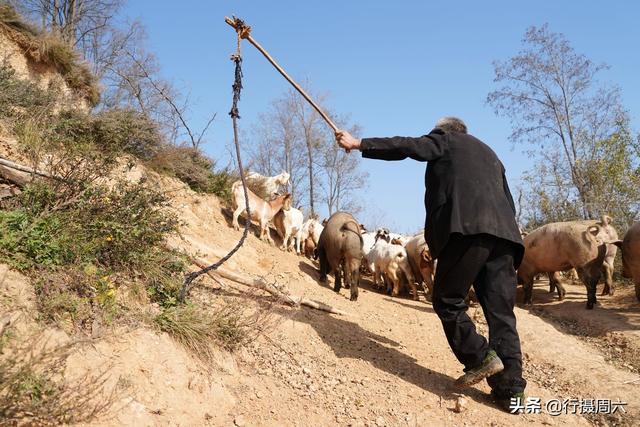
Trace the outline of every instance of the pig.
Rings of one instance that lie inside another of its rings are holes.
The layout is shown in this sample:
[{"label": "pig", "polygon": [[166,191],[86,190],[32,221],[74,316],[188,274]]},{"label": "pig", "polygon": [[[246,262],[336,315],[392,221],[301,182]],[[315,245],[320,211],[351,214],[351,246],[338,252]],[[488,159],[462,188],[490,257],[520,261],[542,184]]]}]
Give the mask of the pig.
[{"label": "pig", "polygon": [[423,234],[421,233],[410,238],[405,245],[408,257],[410,267],[417,283],[421,283],[426,286],[425,295],[431,294],[433,290],[435,267],[435,263],[431,255]]},{"label": "pig", "polygon": [[[612,218],[607,215],[603,215],[600,220],[587,220],[579,222],[589,225],[597,225],[602,228],[603,236],[606,243],[607,241],[605,258],[602,267],[604,274],[604,287],[601,295],[613,295],[615,290],[613,281],[614,263],[615,257],[617,253],[617,247],[614,242],[618,241],[618,234],[616,230],[612,225]],[[562,299],[566,293],[562,287],[561,276],[557,271],[552,274],[549,274],[550,292],[553,292],[557,284],[559,299]],[[569,272],[569,277],[573,280],[578,280],[576,271],[572,268]]]},{"label": "pig", "polygon": [[612,218],[607,215],[603,215],[599,221],[584,221],[588,224],[595,224],[600,226],[603,231],[603,237],[606,243],[606,252],[603,264],[603,268],[605,279],[604,287],[601,295],[614,295],[615,288],[614,290],[613,274],[615,269],[614,266],[614,262],[617,251],[617,247],[614,242],[619,239],[617,231],[612,225]]},{"label": "pig", "polygon": [[581,281],[585,284],[587,291],[587,309],[592,309],[596,303],[596,286],[601,276],[601,271],[607,250],[606,232],[599,224],[582,221],[571,221],[547,224],[529,233],[524,239],[525,251],[524,258],[518,270],[518,282],[524,285],[524,304],[532,304],[532,291],[534,277],[540,273],[551,273],[575,268]]},{"label": "pig", "polygon": [[356,301],[358,297],[358,289],[360,274],[360,268],[363,256],[363,242],[359,224],[352,215],[346,212],[335,212],[328,220],[320,236],[317,247],[320,267],[320,282],[326,283],[328,273],[333,272],[335,278],[334,291],[339,293],[344,277],[345,287],[350,289],[350,301]]},{"label": "pig", "polygon": [[624,236],[623,240],[619,240],[615,242],[616,246],[620,248],[622,253],[623,277],[632,279],[634,283],[636,297],[640,302],[640,222],[635,222],[627,231]]}]

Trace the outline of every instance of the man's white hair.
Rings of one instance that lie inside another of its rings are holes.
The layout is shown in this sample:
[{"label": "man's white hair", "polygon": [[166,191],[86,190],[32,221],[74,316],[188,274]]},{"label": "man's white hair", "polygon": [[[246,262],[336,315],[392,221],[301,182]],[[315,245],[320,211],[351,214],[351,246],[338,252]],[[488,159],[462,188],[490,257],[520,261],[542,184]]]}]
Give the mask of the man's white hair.
[{"label": "man's white hair", "polygon": [[435,127],[440,128],[446,131],[450,132],[467,133],[467,127],[465,123],[461,119],[456,117],[448,116],[449,117],[444,117],[438,120]]}]

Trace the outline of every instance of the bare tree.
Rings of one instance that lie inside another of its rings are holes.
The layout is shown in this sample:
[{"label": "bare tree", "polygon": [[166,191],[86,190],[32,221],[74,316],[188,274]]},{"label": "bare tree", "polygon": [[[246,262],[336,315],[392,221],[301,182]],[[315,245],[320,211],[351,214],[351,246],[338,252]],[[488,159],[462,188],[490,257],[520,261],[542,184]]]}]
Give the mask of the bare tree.
[{"label": "bare tree", "polygon": [[[323,177],[320,186],[322,193],[322,199],[326,204],[329,215],[340,210],[344,210],[356,213],[361,209],[356,195],[357,191],[365,187],[368,174],[359,169],[360,159],[357,153],[347,153],[336,144],[332,138],[325,141],[318,151],[319,163]],[[355,125],[348,129],[351,134],[356,135],[360,133],[359,126]],[[341,127],[347,129],[344,120],[337,120]]]},{"label": "bare tree", "polygon": [[286,95],[272,102],[270,109],[265,113],[260,115],[258,123],[254,126],[253,133],[257,143],[253,148],[250,159],[255,170],[260,173],[272,176],[285,171],[290,174],[290,183],[289,190],[296,206],[307,206],[308,202],[306,181],[307,183],[306,152],[300,130],[293,112],[293,100],[288,92]]},{"label": "bare tree", "polygon": [[598,148],[601,143],[623,132],[624,123],[628,123],[627,114],[622,106],[619,88],[598,83],[597,76],[607,66],[595,64],[582,54],[576,53],[562,34],[551,32],[546,24],[541,27],[531,27],[526,31],[523,41],[524,49],[507,61],[494,63],[495,77],[494,81],[502,85],[488,95],[487,102],[495,108],[496,113],[510,117],[512,124],[511,139],[517,143],[528,143],[537,159],[537,168],[544,168],[544,172],[537,170],[536,184],[540,186],[532,189],[536,192],[544,192],[544,198],[551,201],[557,198],[560,202],[555,208],[574,204],[578,205],[577,213],[583,217],[594,218],[604,207],[595,202],[600,196],[595,194],[591,174],[593,162],[615,161]]},{"label": "bare tree", "polygon": [[24,14],[40,24],[43,28],[56,34],[71,45],[81,50],[86,58],[94,62],[101,53],[102,47],[107,44],[108,35],[112,28],[112,21],[122,7],[125,0],[17,0],[11,2]]},{"label": "bare tree", "polygon": [[[330,214],[339,209],[345,209],[354,212],[358,210],[356,191],[365,185],[366,174],[359,170],[360,158],[353,154],[348,155],[336,145],[334,136],[320,117],[296,92],[290,90],[273,102],[269,110],[261,116],[253,131],[254,137],[257,141],[251,153],[251,161],[258,172],[269,175],[274,175],[286,170],[291,176],[291,192],[296,204],[312,215],[316,214],[316,202],[325,202]],[[334,118],[344,129],[349,129],[355,134],[359,133],[358,125],[349,127],[345,118]],[[316,96],[317,100],[325,98]]]},{"label": "bare tree", "polygon": [[[287,96],[292,100],[293,114],[301,131],[302,137],[307,154],[307,170],[310,214],[315,216],[316,185],[315,160],[315,155],[316,151],[320,146],[323,140],[329,137],[326,125],[319,114],[298,93],[290,89]],[[321,105],[327,96],[321,95],[315,95],[314,99]]]},{"label": "bare tree", "polygon": [[123,31],[112,29],[109,51],[103,51],[101,77],[105,89],[101,102],[104,108],[125,107],[133,107],[160,124],[168,141],[177,144],[187,141],[192,147],[198,149],[201,145],[208,130],[215,119],[216,114],[211,114],[200,132],[195,130],[189,119],[190,100],[188,95],[184,96],[168,81],[161,77],[159,64],[156,57],[145,49],[146,35],[144,28],[140,23],[134,22]]}]

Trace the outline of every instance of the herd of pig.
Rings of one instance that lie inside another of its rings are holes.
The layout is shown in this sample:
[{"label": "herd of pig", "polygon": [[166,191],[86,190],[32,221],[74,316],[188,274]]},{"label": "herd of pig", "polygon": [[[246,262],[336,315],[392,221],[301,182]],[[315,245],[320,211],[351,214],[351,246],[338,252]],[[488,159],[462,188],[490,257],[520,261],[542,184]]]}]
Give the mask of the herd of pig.
[{"label": "herd of pig", "polygon": [[[330,272],[335,276],[334,289],[337,293],[343,285],[350,290],[350,300],[355,301],[358,297],[358,287],[361,273],[371,273],[375,288],[383,287],[391,296],[397,296],[404,284],[410,288],[413,298],[418,299],[417,287],[421,286],[427,296],[432,292],[436,263],[432,258],[422,233],[409,237],[391,233],[383,227],[369,233],[349,212],[337,212],[321,223],[315,218],[304,220],[303,212],[291,206],[291,195],[278,193],[279,187],[288,183],[289,175],[285,172],[274,177],[266,177],[253,173],[247,176],[249,180],[260,180],[271,196],[267,202],[248,189],[248,195],[251,218],[260,224],[260,238],[273,242],[269,233],[269,224],[273,224],[282,241],[282,250],[293,250],[319,261],[320,281],[325,283]],[[518,269],[518,281],[524,287],[524,304],[531,304],[534,279],[541,274],[548,273],[551,293],[556,289],[560,300],[565,296],[561,272],[573,272],[587,289],[587,308],[592,309],[596,303],[596,287],[604,273],[604,287],[601,295],[613,295],[615,290],[613,281],[614,261],[618,247],[622,251],[623,276],[634,279],[636,296],[640,302],[640,223],[636,223],[628,229],[623,240],[620,240],[609,216],[605,215],[601,219],[550,223],[523,235],[525,250],[523,261]],[[233,227],[239,230],[238,217],[247,209],[242,185],[239,180],[232,187],[234,208]]]}]

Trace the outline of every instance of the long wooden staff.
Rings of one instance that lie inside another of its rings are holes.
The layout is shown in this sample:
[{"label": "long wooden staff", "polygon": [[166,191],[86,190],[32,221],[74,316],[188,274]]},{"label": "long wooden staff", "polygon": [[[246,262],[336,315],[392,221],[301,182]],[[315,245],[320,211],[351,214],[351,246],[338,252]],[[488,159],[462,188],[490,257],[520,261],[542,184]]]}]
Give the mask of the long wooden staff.
[{"label": "long wooden staff", "polygon": [[311,98],[284,70],[270,55],[251,35],[251,26],[246,25],[244,21],[234,16],[233,18],[225,17],[225,22],[235,29],[238,34],[239,38],[246,39],[260,51],[266,58],[279,72],[314,108],[334,131],[337,132],[338,128],[332,120],[328,116]]}]

